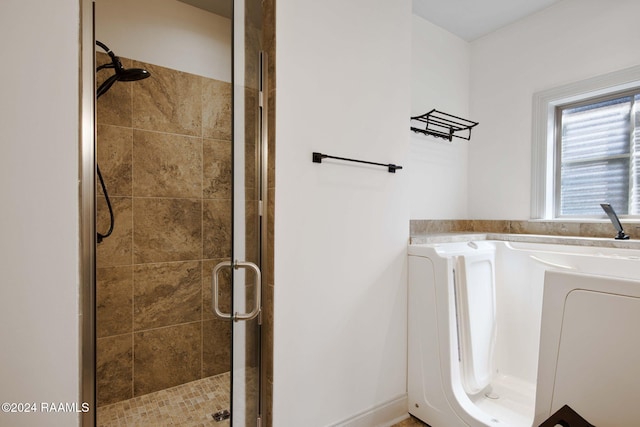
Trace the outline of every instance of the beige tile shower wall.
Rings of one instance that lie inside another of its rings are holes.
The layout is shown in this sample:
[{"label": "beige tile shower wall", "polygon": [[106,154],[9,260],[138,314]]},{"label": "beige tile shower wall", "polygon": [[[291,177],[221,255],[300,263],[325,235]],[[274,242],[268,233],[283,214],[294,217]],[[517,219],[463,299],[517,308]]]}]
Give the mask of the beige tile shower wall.
[{"label": "beige tile shower wall", "polygon": [[[230,345],[230,324],[215,318],[211,312],[211,270],[215,264],[231,256],[231,84],[123,58],[123,66],[145,68],[151,72],[151,78],[131,83],[117,82],[97,103],[97,159],[112,202],[115,219],[114,233],[97,246],[97,367],[98,405],[105,405],[227,371],[229,367]],[[98,189],[97,230],[103,233],[109,228],[108,212],[101,189]],[[228,278],[223,278],[223,300],[229,299]],[[111,73],[105,70],[97,76],[98,84]],[[107,62],[107,55],[97,53],[98,64]]]},{"label": "beige tile shower wall", "polygon": [[[505,220],[410,220],[410,236],[438,233],[463,232],[480,232],[547,235],[593,237],[598,238],[614,237],[616,233],[610,222],[572,222],[550,221],[527,221]],[[640,236],[640,226],[636,224],[622,224],[626,232],[636,237]]]}]

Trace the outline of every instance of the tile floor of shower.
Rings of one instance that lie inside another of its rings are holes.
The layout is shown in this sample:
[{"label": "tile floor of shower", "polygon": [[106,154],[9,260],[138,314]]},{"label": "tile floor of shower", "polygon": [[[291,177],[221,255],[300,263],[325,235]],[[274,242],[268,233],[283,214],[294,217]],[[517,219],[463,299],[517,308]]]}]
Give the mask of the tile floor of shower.
[{"label": "tile floor of shower", "polygon": [[97,413],[97,427],[146,427],[150,426],[213,427],[229,427],[229,421],[214,421],[213,413],[230,408],[229,393],[230,376],[229,372],[199,380],[98,408]]},{"label": "tile floor of shower", "polygon": [[[229,393],[230,376],[228,372],[181,385],[98,408],[97,417],[97,427],[159,427],[170,426],[193,427],[230,427],[229,420],[217,421],[213,420],[213,413],[230,408]],[[391,427],[423,427],[427,425],[411,417]]]}]

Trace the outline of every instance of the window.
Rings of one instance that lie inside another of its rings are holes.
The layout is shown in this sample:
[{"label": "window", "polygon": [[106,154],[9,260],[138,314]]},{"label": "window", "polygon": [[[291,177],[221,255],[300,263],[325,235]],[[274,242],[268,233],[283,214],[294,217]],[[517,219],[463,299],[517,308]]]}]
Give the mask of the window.
[{"label": "window", "polygon": [[628,69],[534,94],[533,117],[532,184],[531,215],[533,219],[566,219],[605,218],[599,203],[610,203],[620,216],[640,217],[640,66]]},{"label": "window", "polygon": [[638,181],[640,161],[640,128],[637,133],[635,127],[640,125],[635,105],[640,99],[640,90],[635,90],[556,107],[556,166],[555,195],[555,217],[562,217],[603,215],[599,203],[609,202],[619,215],[638,215],[640,210]]}]

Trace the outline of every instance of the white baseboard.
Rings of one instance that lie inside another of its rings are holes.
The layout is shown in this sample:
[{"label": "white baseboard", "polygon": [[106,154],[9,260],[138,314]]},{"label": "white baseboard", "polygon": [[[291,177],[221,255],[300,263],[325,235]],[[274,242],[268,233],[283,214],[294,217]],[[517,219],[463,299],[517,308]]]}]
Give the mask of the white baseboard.
[{"label": "white baseboard", "polygon": [[408,399],[406,393],[393,399],[375,406],[369,409],[337,423],[331,425],[330,427],[389,427],[409,417],[408,412]]}]

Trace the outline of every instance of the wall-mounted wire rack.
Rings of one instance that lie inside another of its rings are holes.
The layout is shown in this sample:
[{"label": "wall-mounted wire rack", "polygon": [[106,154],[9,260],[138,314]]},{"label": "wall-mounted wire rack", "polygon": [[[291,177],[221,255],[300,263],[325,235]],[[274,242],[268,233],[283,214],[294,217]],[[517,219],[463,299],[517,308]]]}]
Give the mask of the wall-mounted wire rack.
[{"label": "wall-mounted wire rack", "polygon": [[451,142],[454,137],[466,140],[470,140],[472,128],[479,124],[479,123],[433,109],[422,115],[411,117],[411,130],[415,132],[446,139]]}]

